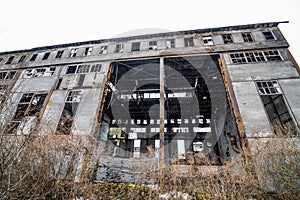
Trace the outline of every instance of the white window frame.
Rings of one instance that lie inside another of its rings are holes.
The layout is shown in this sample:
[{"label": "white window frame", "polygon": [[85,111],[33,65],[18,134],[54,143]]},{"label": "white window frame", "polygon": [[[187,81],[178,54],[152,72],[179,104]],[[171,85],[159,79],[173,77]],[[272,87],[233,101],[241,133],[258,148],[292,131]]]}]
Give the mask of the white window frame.
[{"label": "white window frame", "polygon": [[83,90],[72,90],[68,91],[65,101],[65,103],[71,103],[80,102],[83,94]]},{"label": "white window frame", "polygon": [[207,46],[214,45],[214,43],[212,37],[213,36],[203,36],[202,40],[203,40],[204,45]]},{"label": "white window frame", "polygon": [[69,57],[76,57],[78,50],[78,48],[74,48],[70,50]]}]

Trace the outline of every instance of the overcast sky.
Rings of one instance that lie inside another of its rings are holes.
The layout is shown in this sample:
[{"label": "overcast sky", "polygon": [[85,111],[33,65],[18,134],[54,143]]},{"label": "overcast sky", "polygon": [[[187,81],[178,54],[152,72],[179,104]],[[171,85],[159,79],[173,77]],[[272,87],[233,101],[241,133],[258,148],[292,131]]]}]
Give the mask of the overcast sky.
[{"label": "overcast sky", "polygon": [[257,23],[279,21],[289,21],[289,24],[280,24],[279,27],[290,44],[290,50],[300,65],[300,1],[294,0],[226,0],[212,0],[208,1],[192,0],[179,1],[173,0],[152,0],[148,1],[138,0],[109,0],[105,1],[93,0],[0,0],[1,4],[0,19],[0,52],[25,49],[42,46],[84,41],[110,38],[122,33],[136,29],[151,28],[156,28],[174,31],[187,30],[225,26],[238,25]]}]

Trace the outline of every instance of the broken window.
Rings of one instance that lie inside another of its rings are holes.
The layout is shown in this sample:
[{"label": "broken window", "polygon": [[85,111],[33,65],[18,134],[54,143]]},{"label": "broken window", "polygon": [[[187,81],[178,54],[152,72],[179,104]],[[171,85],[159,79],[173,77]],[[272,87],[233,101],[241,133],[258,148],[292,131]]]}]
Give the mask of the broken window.
[{"label": "broken window", "polygon": [[78,48],[73,48],[75,49],[71,49],[69,55],[69,57],[76,57],[78,50]]},{"label": "broken window", "polygon": [[84,55],[87,56],[92,54],[93,48],[91,47],[87,47],[85,50],[85,51]]},{"label": "broken window", "polygon": [[279,51],[275,50],[271,50],[269,51],[265,51],[263,52],[265,56],[268,61],[281,61],[283,60],[281,56],[280,55]]},{"label": "broken window", "polygon": [[257,81],[256,84],[258,90],[263,104],[265,108],[273,129],[276,134],[297,134],[298,132],[296,122],[293,117],[286,103],[281,89],[277,81],[276,80],[273,80],[269,81]]},{"label": "broken window", "polygon": [[0,62],[2,62],[3,58],[1,56],[0,58]]},{"label": "broken window", "polygon": [[276,39],[272,31],[264,31],[262,32],[266,40],[276,40]]},{"label": "broken window", "polygon": [[55,58],[56,59],[61,58],[63,54],[64,51],[63,50],[59,50],[56,55]]},{"label": "broken window", "polygon": [[235,54],[230,54],[230,56],[232,63],[236,64],[237,63],[247,63],[245,55],[242,53],[233,53]]},{"label": "broken window", "polygon": [[149,50],[157,50],[158,46],[157,48],[157,41],[149,41]]},{"label": "broken window", "polygon": [[101,64],[94,64],[95,65],[92,65],[90,73],[91,72],[100,72],[101,70]]},{"label": "broken window", "polygon": [[118,43],[120,44],[116,44],[115,53],[122,53],[124,50],[124,44],[122,43]]},{"label": "broken window", "polygon": [[46,52],[43,57],[42,60],[47,60],[50,55],[50,52]]},{"label": "broken window", "polygon": [[246,33],[242,33],[242,36],[244,40],[244,42],[254,42],[252,35],[250,32],[244,32]]},{"label": "broken window", "polygon": [[249,53],[245,53],[246,59],[247,57],[247,62],[262,62],[266,61],[265,56],[264,58],[263,52],[247,52]]},{"label": "broken window", "polygon": [[81,100],[82,92],[81,90],[73,90],[68,92],[67,97],[65,101],[65,105],[62,113],[57,127],[56,134],[64,134],[68,135],[71,134],[71,130],[76,112],[80,101]]},{"label": "broken window", "polygon": [[35,61],[38,55],[39,54],[33,54],[30,60],[31,61]]},{"label": "broken window", "polygon": [[14,58],[14,56],[10,56],[5,64],[11,64]]},{"label": "broken window", "polygon": [[24,61],[26,57],[26,55],[22,55],[18,61],[18,63],[20,63]]},{"label": "broken window", "polygon": [[233,39],[231,34],[223,34],[222,36],[224,43],[224,44],[228,44],[233,43]]},{"label": "broken window", "polygon": [[280,55],[279,51],[275,50],[271,50],[269,51],[250,52],[240,53],[236,53],[230,54],[230,56],[232,63],[236,64],[239,63],[249,63],[256,62],[275,61],[282,61],[283,59]]},{"label": "broken window", "polygon": [[213,45],[214,44],[211,36],[204,36],[203,39],[204,45]]},{"label": "broken window", "polygon": [[175,39],[169,39],[167,40],[166,41],[166,45],[167,49],[174,48],[175,48]]},{"label": "broken window", "polygon": [[189,38],[184,38],[184,41],[185,47],[193,47],[194,45],[193,37],[187,37]]},{"label": "broken window", "polygon": [[107,46],[101,46],[99,52],[99,54],[106,54],[107,52]]},{"label": "broken window", "polygon": [[34,116],[39,117],[40,112],[45,100],[47,96],[47,94],[38,94],[30,93],[26,93],[24,94],[23,94],[21,99],[18,104],[16,112],[14,116],[13,121],[20,121],[26,116]]},{"label": "broken window", "polygon": [[46,77],[53,76],[56,68],[54,67],[48,67],[46,68],[42,68],[28,69],[24,71],[22,78],[27,78],[42,77]]},{"label": "broken window", "polygon": [[0,73],[0,80],[5,81],[3,80],[8,80],[13,79],[16,73],[16,71],[3,71],[1,72]]},{"label": "broken window", "polygon": [[76,73],[88,73],[90,69],[90,65],[78,65]]},{"label": "broken window", "polygon": [[133,42],[132,45],[131,51],[139,51],[140,49],[140,42]]}]

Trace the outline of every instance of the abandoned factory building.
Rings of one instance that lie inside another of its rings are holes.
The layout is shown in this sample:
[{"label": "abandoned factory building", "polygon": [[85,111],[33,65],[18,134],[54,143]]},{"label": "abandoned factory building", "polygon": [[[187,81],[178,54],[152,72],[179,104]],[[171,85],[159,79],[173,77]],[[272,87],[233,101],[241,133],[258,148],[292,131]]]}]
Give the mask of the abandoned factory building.
[{"label": "abandoned factory building", "polygon": [[[80,136],[91,135],[97,143],[103,145],[105,158],[125,161],[131,159],[139,159],[153,152],[153,158],[159,158],[162,153],[165,164],[177,159],[184,159],[187,152],[206,154],[214,164],[221,164],[240,153],[252,142],[260,138],[272,137],[278,134],[284,134],[294,137],[298,137],[300,120],[300,69],[288,49],[289,45],[278,27],[281,22],[272,22],[203,29],[130,36],[57,45],[0,53],[1,134],[12,135],[30,134],[30,133]],[[107,170],[100,167],[99,172]],[[101,179],[101,174],[97,177]],[[159,150],[163,147],[164,151]]]}]

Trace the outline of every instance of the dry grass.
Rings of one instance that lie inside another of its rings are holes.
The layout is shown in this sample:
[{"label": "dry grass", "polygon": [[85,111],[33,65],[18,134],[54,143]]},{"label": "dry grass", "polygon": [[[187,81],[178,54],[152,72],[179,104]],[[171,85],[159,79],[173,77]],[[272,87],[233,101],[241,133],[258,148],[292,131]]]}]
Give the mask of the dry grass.
[{"label": "dry grass", "polygon": [[[240,158],[235,159],[223,166],[213,166],[204,160],[200,165],[171,165],[163,169],[162,173],[152,171],[151,176],[154,183],[159,183],[157,188],[148,187],[141,184],[93,183],[94,172],[97,160],[93,156],[96,149],[86,147],[89,140],[81,138],[72,138],[72,136],[56,136],[52,135],[42,136],[29,135],[25,136],[7,136],[1,135],[0,168],[0,199],[73,199],[78,196],[87,199],[157,199],[166,193],[177,195],[177,199],[183,198],[196,199],[297,199],[300,195],[300,160],[299,147],[296,140],[280,138],[259,141],[254,143],[253,148],[246,161]],[[186,195],[180,197],[176,191]]]}]

